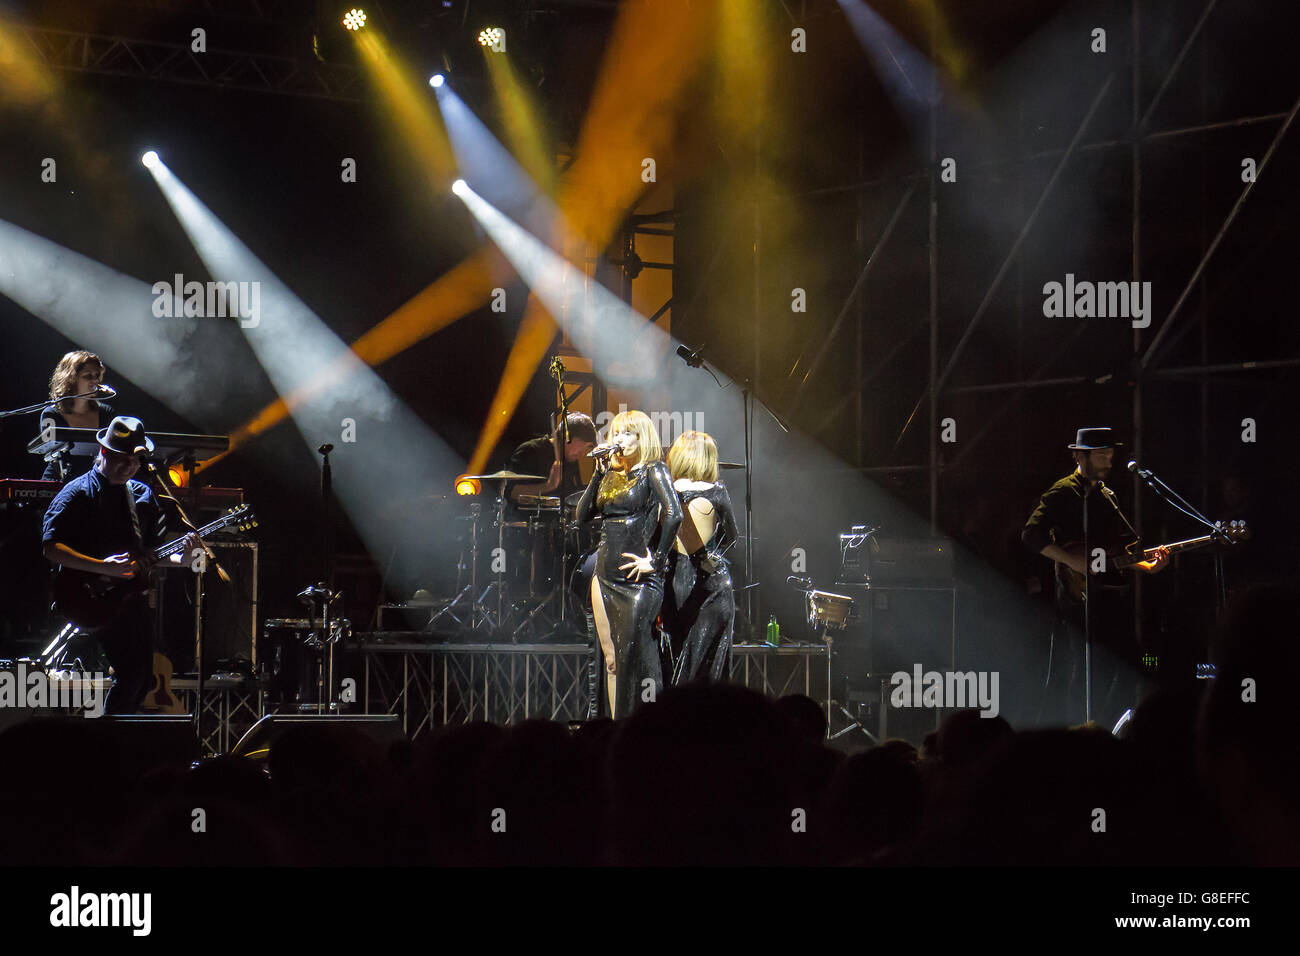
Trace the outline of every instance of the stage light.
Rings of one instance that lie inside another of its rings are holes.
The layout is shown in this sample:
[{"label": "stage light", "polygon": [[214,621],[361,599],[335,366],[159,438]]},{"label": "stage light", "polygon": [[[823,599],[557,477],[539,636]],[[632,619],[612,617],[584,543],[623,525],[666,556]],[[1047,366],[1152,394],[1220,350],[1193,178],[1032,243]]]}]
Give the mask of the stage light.
[{"label": "stage light", "polygon": [[456,480],[455,489],[458,496],[469,496],[478,495],[481,491],[481,485],[478,480],[467,476],[461,476]]},{"label": "stage light", "polygon": [[479,32],[478,41],[481,46],[488,48],[497,53],[504,53],[506,48],[505,43],[506,38],[504,29],[497,27],[487,27]]},{"label": "stage light", "polygon": [[456,179],[452,185],[452,192],[458,196],[463,196],[467,193],[469,188],[466,182],[462,179]]},{"label": "stage light", "polygon": [[179,488],[187,487],[189,483],[189,473],[181,463],[174,463],[168,466],[168,479],[173,486]]},{"label": "stage light", "polygon": [[442,74],[434,74],[429,81],[429,85],[435,89],[443,86],[445,79]]},{"label": "stage light", "polygon": [[151,169],[157,166],[159,162],[159,157],[156,151],[151,150],[144,153],[141,158],[141,161],[144,166]]},{"label": "stage light", "polygon": [[358,8],[353,8],[343,18],[343,25],[350,31],[357,31],[363,28],[365,25],[367,17],[365,12]]}]

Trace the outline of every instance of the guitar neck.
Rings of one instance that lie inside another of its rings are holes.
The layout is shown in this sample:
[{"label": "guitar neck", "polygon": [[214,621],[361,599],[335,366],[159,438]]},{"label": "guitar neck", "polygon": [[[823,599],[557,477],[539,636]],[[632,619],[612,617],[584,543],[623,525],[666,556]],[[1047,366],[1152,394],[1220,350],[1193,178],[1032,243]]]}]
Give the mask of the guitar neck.
[{"label": "guitar neck", "polygon": [[[153,561],[160,561],[172,555],[181,551],[188,533],[177,538],[170,542],[161,546],[153,552]],[[235,515],[226,515],[198,529],[197,534],[199,538],[203,538],[220,530],[240,519]]]},{"label": "guitar neck", "polygon": [[[1207,535],[1199,537],[1176,542],[1172,542],[1162,545],[1171,555],[1196,550],[1217,543],[1216,535]],[[1111,562],[1117,567],[1123,569],[1131,566],[1141,561],[1148,560],[1154,555],[1156,548],[1143,549],[1142,554],[1123,554],[1115,557]]]}]

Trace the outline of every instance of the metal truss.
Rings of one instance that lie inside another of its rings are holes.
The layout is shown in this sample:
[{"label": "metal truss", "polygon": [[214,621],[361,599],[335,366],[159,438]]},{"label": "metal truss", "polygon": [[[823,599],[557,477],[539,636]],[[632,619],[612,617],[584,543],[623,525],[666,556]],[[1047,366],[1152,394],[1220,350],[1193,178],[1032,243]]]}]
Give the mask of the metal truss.
[{"label": "metal truss", "polygon": [[[1142,50],[1138,34],[1128,66],[1133,87],[1131,131],[1124,136],[1083,143],[1084,135],[1099,104],[1118,75],[1114,72],[1099,90],[1069,145],[969,167],[970,173],[994,172],[1003,167],[1055,158],[1056,167],[994,275],[978,308],[966,321],[955,346],[941,362],[938,352],[937,274],[933,250],[937,243],[935,224],[931,221],[931,299],[928,320],[911,330],[895,349],[895,353],[928,326],[932,350],[928,379],[895,444],[897,448],[908,428],[924,418],[920,411],[928,405],[930,444],[928,463],[856,468],[862,473],[930,472],[930,524],[937,533],[938,473],[954,468],[1030,390],[1058,385],[1105,384],[1113,375],[1081,374],[1047,377],[1047,373],[1066,350],[1073,336],[1023,380],[960,386],[949,385],[952,373],[1033,226],[1039,212],[1065,167],[1076,154],[1097,149],[1128,148],[1133,163],[1132,230],[1136,243],[1141,227],[1141,153],[1145,144],[1174,137],[1272,123],[1279,124],[1252,181],[1248,182],[1197,262],[1171,311],[1163,318],[1150,342],[1134,354],[1138,384],[1133,390],[1133,452],[1140,457],[1142,434],[1142,378],[1196,378],[1209,385],[1209,374],[1220,371],[1239,372],[1292,367],[1300,363],[1300,356],[1159,370],[1159,359],[1169,355],[1174,344],[1199,324],[1179,320],[1184,304],[1203,278],[1204,271],[1300,111],[1300,98],[1288,110],[1152,131],[1150,123],[1220,0],[1205,0],[1199,18],[1186,37],[1149,101],[1142,103],[1139,80]],[[938,447],[938,404],[941,397],[974,392],[1007,393],[1007,399],[972,439],[965,440],[957,460],[940,463]],[[889,176],[809,191],[802,196],[861,192],[882,185],[910,185],[899,207],[903,207],[919,183],[929,180],[931,219],[934,215],[934,182],[937,170],[934,143],[937,106],[931,109],[928,167],[899,176]],[[863,278],[888,240],[894,224],[892,219],[873,248],[833,327],[819,344],[818,358],[830,348],[842,328],[844,315],[859,297]],[[879,367],[868,374],[860,372],[854,388],[826,420],[836,419],[855,398],[861,409],[861,395],[879,371]],[[1138,244],[1133,251],[1133,277],[1141,274],[1141,248]],[[1135,35],[1140,16],[1141,0],[1130,0]],[[1140,498],[1135,507],[1135,519],[1141,520]],[[1204,336],[1206,318],[1199,321]]]},{"label": "metal truss", "polygon": [[[1131,97],[1129,129],[1119,137],[1085,143],[1085,134],[1102,100],[1126,67],[1118,67],[1099,88],[1067,147],[1036,152],[973,167],[976,173],[1053,158],[1056,165],[990,280],[979,306],[964,322],[956,343],[944,357],[940,353],[937,194],[937,98],[931,102],[926,146],[927,166],[901,176],[890,176],[813,191],[805,194],[860,193],[878,185],[909,185],[901,207],[923,181],[928,184],[929,234],[929,297],[927,321],[907,333],[894,351],[909,343],[923,328],[929,330],[929,365],[926,381],[893,446],[897,449],[910,426],[928,422],[928,453],[926,463],[867,468],[860,441],[854,470],[862,474],[928,473],[930,533],[939,533],[939,474],[952,470],[1027,396],[1045,387],[1104,384],[1125,371],[1107,370],[1052,376],[1050,372],[1082,329],[1075,329],[1045,362],[1019,380],[953,387],[952,375],[1066,166],[1084,150],[1127,149],[1131,171],[1131,278],[1136,282],[1142,275],[1143,150],[1151,143],[1197,133],[1238,130],[1271,123],[1278,124],[1252,180],[1246,182],[1233,206],[1208,241],[1169,312],[1158,319],[1148,342],[1133,341],[1130,445],[1134,458],[1142,459],[1145,434],[1144,386],[1159,380],[1177,379],[1200,382],[1200,429],[1202,469],[1209,458],[1207,430],[1211,385],[1222,382],[1211,375],[1293,368],[1300,364],[1300,356],[1258,356],[1257,360],[1162,369],[1160,360],[1169,358],[1177,341],[1197,330],[1203,344],[1208,341],[1209,310],[1203,307],[1195,318],[1186,318],[1184,309],[1196,288],[1204,289],[1205,270],[1300,113],[1300,97],[1288,110],[1152,131],[1152,121],[1220,0],[1202,0],[1201,12],[1148,100],[1142,90],[1143,37],[1141,28],[1142,0],[1129,0],[1132,48],[1127,65]],[[964,439],[958,458],[944,463],[939,450],[940,399],[962,393],[1004,393],[1005,399],[973,438]],[[818,357],[830,349],[851,306],[856,304],[859,330],[866,317],[860,294],[863,278],[890,237],[892,220],[868,256],[835,324],[819,345]],[[856,402],[856,431],[861,434],[864,426],[863,395],[879,368],[867,374],[860,360],[855,384],[828,423]],[[1134,607],[1136,634],[1142,635],[1143,581],[1136,581]],[[1139,493],[1134,498],[1133,517],[1136,527],[1143,527],[1143,499]],[[755,368],[758,364],[758,314],[755,318]],[[756,242],[754,269],[759,273],[758,246]]]},{"label": "metal truss", "polygon": [[[263,703],[258,685],[253,682],[226,682],[216,685],[210,680],[205,682],[200,718],[203,730],[201,744],[204,754],[227,754],[241,738],[263,715]],[[171,686],[187,712],[194,713],[197,690],[195,680],[176,679],[171,682]]]},{"label": "metal truss", "polygon": [[47,67],[73,72],[142,78],[165,82],[347,102],[362,102],[364,88],[359,72],[351,66],[316,62],[308,66],[290,57],[210,49],[203,53],[194,53],[188,44],[162,42],[47,28],[3,20],[0,27],[22,40],[25,47]]},{"label": "metal truss", "polygon": [[[364,664],[363,711],[367,714],[400,714],[404,731],[413,739],[436,727],[481,720],[508,725],[529,719],[564,721],[585,719],[587,713],[589,669],[595,660],[589,644],[519,645],[468,644],[366,643],[361,646]],[[735,645],[730,679],[772,697],[801,692],[830,708],[830,653],[825,644],[798,644],[776,648],[765,645]]]},{"label": "metal truss", "polygon": [[404,731],[413,739],[434,727],[482,720],[504,725],[534,718],[559,721],[583,719],[587,714],[588,675],[594,652],[588,644],[465,644],[369,643],[362,646],[364,666],[362,706],[365,714],[400,714]]},{"label": "metal truss", "polygon": [[824,644],[798,644],[776,647],[763,644],[735,644],[733,648],[730,676],[733,683],[740,684],[774,698],[800,693],[818,701],[829,719],[831,714],[831,661],[830,648]]}]

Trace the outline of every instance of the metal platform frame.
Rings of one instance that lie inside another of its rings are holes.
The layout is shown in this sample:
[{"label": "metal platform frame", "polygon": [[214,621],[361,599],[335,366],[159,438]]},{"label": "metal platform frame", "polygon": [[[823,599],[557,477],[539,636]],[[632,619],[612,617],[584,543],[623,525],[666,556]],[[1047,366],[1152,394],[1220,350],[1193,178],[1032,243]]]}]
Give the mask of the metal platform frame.
[{"label": "metal platform frame", "polygon": [[[730,675],[733,683],[740,684],[777,699],[790,694],[802,694],[817,701],[829,720],[831,713],[831,654],[827,644],[798,643],[773,646],[765,644],[733,644]],[[825,669],[815,678],[815,672]]]},{"label": "metal platform frame", "polygon": [[400,714],[404,732],[413,739],[434,727],[480,721],[508,724],[530,719],[579,720],[586,716],[589,666],[594,656],[588,644],[491,644],[395,642],[362,644],[363,667],[362,710],[365,714]]},{"label": "metal platform frame", "polygon": [[[248,729],[264,715],[260,685],[254,681],[228,681],[214,682],[211,678],[204,682],[202,701],[202,750],[205,755],[228,753]],[[196,681],[192,679],[176,678],[169,683],[187,713],[193,714],[196,704]]]}]

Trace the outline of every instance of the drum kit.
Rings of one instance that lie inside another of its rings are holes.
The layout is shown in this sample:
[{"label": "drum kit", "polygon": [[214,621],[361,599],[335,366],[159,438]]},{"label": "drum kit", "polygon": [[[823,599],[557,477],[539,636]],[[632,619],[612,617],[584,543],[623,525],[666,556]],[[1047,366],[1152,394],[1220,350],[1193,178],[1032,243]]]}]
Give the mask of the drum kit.
[{"label": "drum kit", "polygon": [[495,492],[490,513],[478,502],[472,502],[464,519],[469,522],[468,543],[459,563],[456,596],[433,605],[426,630],[457,627],[490,639],[518,642],[542,639],[585,627],[581,610],[582,572],[599,539],[599,517],[579,528],[576,511],[583,492],[577,492],[563,499],[557,496],[520,494],[512,501],[509,488],[520,483],[544,483],[547,478],[504,470],[488,474],[467,476]]}]

